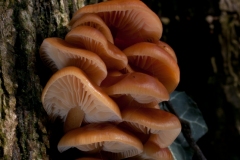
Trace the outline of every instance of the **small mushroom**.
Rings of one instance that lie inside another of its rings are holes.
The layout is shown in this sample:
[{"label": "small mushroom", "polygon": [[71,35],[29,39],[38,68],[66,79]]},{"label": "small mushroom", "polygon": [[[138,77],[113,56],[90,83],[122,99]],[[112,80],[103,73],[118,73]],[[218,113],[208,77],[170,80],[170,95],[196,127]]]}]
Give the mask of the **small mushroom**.
[{"label": "small mushroom", "polygon": [[67,131],[80,126],[84,117],[85,122],[99,122],[112,121],[118,122],[122,121],[121,116],[119,109],[117,105],[107,94],[103,92],[101,88],[95,84],[90,81],[83,71],[76,67],[71,66],[62,69],[55,73],[50,79],[44,88],[41,99],[42,99],[43,106],[47,113],[52,117],[60,116],[65,122],[65,126],[64,130]]},{"label": "small mushroom", "polygon": [[107,76],[107,77],[101,84],[101,86],[105,93],[106,93],[110,96],[116,97],[123,95],[127,95],[131,96],[134,100],[140,103],[147,103],[156,102],[156,104],[169,99],[169,95],[168,92],[164,86],[155,78],[146,74],[138,72],[134,72],[126,74],[119,76]]},{"label": "small mushroom", "polygon": [[144,144],[143,152],[138,155],[127,159],[128,160],[173,160],[173,157],[171,152],[168,147],[166,148],[161,148],[158,143],[157,143],[153,141],[148,141],[148,142]]},{"label": "small mushroom", "polygon": [[120,159],[129,157],[134,156],[140,154],[143,150],[143,146],[140,140],[138,139],[130,133],[112,124],[108,123],[100,123],[96,124],[92,123],[84,126],[80,128],[75,129],[68,132],[61,138],[58,144],[58,150],[61,152],[65,151],[72,147],[76,147],[78,149],[82,151],[94,153],[96,153],[100,151],[105,151],[107,155],[113,159]]},{"label": "small mushroom", "polygon": [[70,43],[86,49],[91,51],[97,54],[105,63],[108,69],[117,69],[119,70],[124,68],[127,64],[128,63],[126,55],[119,49],[111,43],[105,38],[103,34],[96,29],[88,26],[79,26],[73,29],[66,35],[65,40]]},{"label": "small mushroom", "polygon": [[129,107],[121,111],[123,122],[128,126],[138,132],[141,132],[147,135],[150,135],[150,139],[157,142],[161,148],[165,148],[167,147],[174,141],[181,131],[181,125],[179,119],[174,115],[168,112],[159,109],[151,108],[141,108]]},{"label": "small mushroom", "polygon": [[40,49],[40,55],[43,62],[55,72],[58,70],[68,66],[75,66],[83,70],[92,81],[99,85],[102,81],[107,75],[107,69],[105,64],[101,59],[101,58],[94,53],[87,50],[82,49],[78,48],[75,46],[70,44],[63,40],[62,39],[53,37],[54,38],[46,38],[42,43]]},{"label": "small mushroom", "polygon": [[171,152],[168,147],[164,148],[160,148],[162,147],[156,142],[151,140],[149,140],[144,144],[144,147],[143,152],[137,157],[140,157],[145,160],[145,159],[150,160],[173,160],[173,157]]},{"label": "small mushroom", "polygon": [[161,38],[162,32],[162,24],[158,16],[141,1],[131,0],[116,0],[112,1],[108,1],[86,6],[80,9],[74,14],[72,20],[71,18],[70,25],[71,25],[85,14],[90,13],[95,13],[99,15],[111,30],[114,40],[115,45],[122,49],[127,47],[138,42],[149,41],[153,42],[157,42]]},{"label": "small mushroom", "polygon": [[106,24],[104,22],[97,14],[89,13],[84,15],[74,23],[71,27],[72,29],[78,26],[82,25],[89,26],[95,28],[101,32],[106,38],[109,42],[114,43],[112,35],[110,30]]},{"label": "small mushroom", "polygon": [[129,47],[122,51],[126,54],[127,58],[128,56],[128,61],[131,67],[136,71],[138,71],[146,73],[155,77],[165,86],[169,93],[173,92],[177,86],[179,82],[180,78],[180,71],[178,66],[176,62],[169,53],[168,53],[163,49],[155,44],[147,42],[142,42],[133,45]]}]

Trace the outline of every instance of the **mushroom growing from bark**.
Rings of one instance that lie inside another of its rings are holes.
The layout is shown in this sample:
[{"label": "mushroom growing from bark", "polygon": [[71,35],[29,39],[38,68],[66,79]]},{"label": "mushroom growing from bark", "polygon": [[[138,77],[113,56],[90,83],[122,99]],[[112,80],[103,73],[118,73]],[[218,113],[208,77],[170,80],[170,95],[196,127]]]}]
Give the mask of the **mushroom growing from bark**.
[{"label": "mushroom growing from bark", "polygon": [[176,62],[170,54],[168,53],[163,49],[155,44],[147,42],[142,42],[133,45],[122,51],[127,55],[129,64],[133,69],[137,71],[146,73],[155,77],[166,87],[169,93],[173,92],[177,86],[179,82],[180,78],[180,71],[178,66]]},{"label": "mushroom growing from bark", "polygon": [[112,121],[121,122],[121,115],[119,109],[117,105],[107,94],[102,91],[102,89],[95,84],[91,82],[84,72],[78,68],[74,67],[67,67],[60,70],[53,75],[48,82],[45,87],[42,93],[42,100],[43,106],[49,116],[54,117],[58,116],[65,121],[65,126],[64,130],[67,131],[80,126],[83,119],[87,122],[97,122]]},{"label": "mushroom growing from bark", "polygon": [[166,148],[161,148],[157,142],[151,140],[147,141],[144,145],[143,152],[138,155],[133,157],[134,158],[130,158],[127,160],[173,160],[173,156],[172,156],[171,152],[168,147]]},{"label": "mushroom growing from bark", "polygon": [[105,63],[108,69],[117,69],[119,70],[124,68],[127,64],[128,63],[126,55],[119,49],[107,40],[103,35],[103,34],[96,29],[88,26],[79,26],[73,29],[66,35],[65,40],[70,43],[86,49],[91,51],[97,54]]},{"label": "mushroom growing from bark", "polygon": [[96,153],[100,151],[105,151],[108,156],[114,159],[120,159],[134,156],[140,154],[143,150],[143,146],[140,140],[138,139],[130,133],[116,126],[109,123],[103,123],[93,124],[93,123],[84,126],[80,128],[75,129],[68,132],[62,137],[58,144],[58,149],[61,153],[62,152],[72,147],[76,147],[80,150],[93,153]]},{"label": "mushroom growing from bark", "polygon": [[149,103],[155,101],[158,103],[165,101],[169,99],[169,95],[165,87],[158,80],[153,77],[143,73],[137,72],[134,72],[126,74],[119,76],[109,76],[102,82],[101,86],[105,93],[106,93],[111,96],[126,95],[130,95],[135,100],[140,103]]},{"label": "mushroom growing from bark", "polygon": [[[65,40],[62,40],[48,39],[42,44],[40,52],[44,60],[48,56],[47,64],[50,67],[54,66],[56,70],[60,69],[50,79],[43,91],[42,96],[43,105],[48,114],[52,117],[58,116],[65,121],[64,126],[65,134],[59,142],[58,146],[58,150],[62,152],[70,148],[75,147],[87,153],[98,152],[111,159],[118,160],[135,156],[135,158],[145,158],[153,160],[165,157],[171,158],[169,150],[165,147],[169,146],[180,132],[181,126],[178,119],[172,114],[159,109],[158,103],[169,100],[169,94],[175,89],[179,82],[179,70],[175,53],[170,46],[159,40],[162,34],[162,24],[158,16],[147,7],[144,3],[139,0],[113,0],[83,7],[74,14],[70,24],[71,28],[70,32],[66,35]],[[86,63],[86,66],[96,67],[88,70],[81,66]],[[62,45],[58,48],[55,41]],[[77,67],[65,67],[70,65]],[[83,120],[87,123],[81,124]],[[63,52],[68,54],[64,56]],[[73,60],[76,56],[77,60]]]},{"label": "mushroom growing from bark", "polygon": [[162,149],[167,147],[174,141],[181,131],[181,125],[179,119],[174,115],[168,112],[159,109],[151,108],[141,108],[129,107],[121,111],[122,115],[123,122],[128,126],[138,132],[141,132],[147,135],[150,135],[150,139],[155,140],[156,140],[159,145]]},{"label": "mushroom growing from bark", "polygon": [[55,72],[58,70],[68,66],[75,66],[79,68],[85,72],[90,79],[98,85],[102,82],[102,80],[106,78],[107,74],[107,69],[105,64],[99,56],[98,56],[94,53],[90,51],[78,48],[75,46],[70,44],[63,40],[59,38],[46,38],[41,45],[40,50],[40,55],[44,63]]},{"label": "mushroom growing from bark", "polygon": [[109,42],[114,43],[112,35],[110,30],[106,24],[104,22],[97,14],[89,13],[84,15],[74,23],[71,27],[72,29],[77,27],[78,26],[83,26],[81,25],[88,26],[95,28],[101,32],[106,38]]},{"label": "mushroom growing from bark", "polygon": [[122,49],[136,43],[145,41],[156,42],[161,38],[162,32],[162,24],[158,16],[151,10],[141,1],[117,0],[113,1],[107,1],[92,5],[89,5],[79,9],[73,16],[70,22],[70,26],[84,15],[88,13],[95,13],[99,15],[107,25],[110,29],[113,35],[114,39],[114,44]]}]

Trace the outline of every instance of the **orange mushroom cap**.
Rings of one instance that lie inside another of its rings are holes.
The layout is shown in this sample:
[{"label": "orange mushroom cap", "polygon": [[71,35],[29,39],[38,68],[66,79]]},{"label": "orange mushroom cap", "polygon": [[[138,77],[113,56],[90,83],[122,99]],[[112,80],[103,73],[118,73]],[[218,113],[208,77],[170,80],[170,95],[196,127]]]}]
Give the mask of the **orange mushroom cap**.
[{"label": "orange mushroom cap", "polygon": [[160,160],[172,160],[174,159],[170,150],[168,149],[170,148],[161,148],[158,143],[157,143],[153,141],[148,141],[148,142],[144,144],[144,151],[139,155],[145,159]]},{"label": "orange mushroom cap", "polygon": [[96,14],[89,13],[84,15],[74,23],[71,27],[72,29],[78,26],[82,25],[89,26],[95,28],[101,32],[106,38],[109,42],[114,43],[112,35],[110,30],[103,20]]},{"label": "orange mushroom cap", "polygon": [[135,100],[140,103],[150,103],[154,101],[155,102],[159,103],[163,101],[165,101],[169,99],[169,95],[165,87],[155,78],[146,74],[138,72],[133,72],[131,73],[126,74],[119,76],[108,76],[101,84],[102,89],[109,95],[114,97],[121,95],[127,95],[131,96]]},{"label": "orange mushroom cap", "polygon": [[166,43],[162,41],[157,41],[156,44],[160,47],[162,48],[170,54],[177,63],[177,58],[175,53],[171,46]]},{"label": "orange mushroom cap", "polygon": [[147,134],[151,134],[149,139],[155,141],[163,148],[167,147],[174,141],[181,131],[181,125],[179,119],[174,115],[168,112],[159,109],[151,108],[139,108],[129,107],[121,111],[123,122],[130,126],[137,131],[140,132]]},{"label": "orange mushroom cap", "polygon": [[108,69],[123,69],[127,64],[127,58],[125,54],[119,49],[107,40],[103,35],[103,34],[96,29],[88,26],[79,26],[73,29],[66,35],[65,40],[70,43],[87,49],[99,55],[105,63]]},{"label": "orange mushroom cap", "polygon": [[62,152],[72,147],[75,147],[82,151],[95,153],[101,151],[106,151],[109,156],[115,159],[125,158],[129,157],[134,156],[142,152],[143,148],[143,146],[139,139],[138,139],[130,133],[112,124],[108,123],[95,124],[93,123],[87,125],[80,128],[75,129],[68,132],[62,137],[58,144],[58,149],[61,153]]},{"label": "orange mushroom cap", "polygon": [[136,44],[129,47],[122,51],[126,54],[127,58],[128,56],[128,61],[130,65],[134,70],[146,73],[155,77],[165,86],[169,93],[173,92],[177,86],[179,82],[180,78],[180,71],[178,66],[176,62],[169,53],[168,53],[163,49],[155,44],[147,42],[142,42]]},{"label": "orange mushroom cap", "polygon": [[73,16],[70,22],[70,26],[71,25],[85,14],[88,13],[95,13],[99,15],[107,25],[110,29],[112,33],[115,40],[114,44],[122,49],[131,45],[138,42],[147,41],[156,42],[161,38],[162,32],[162,24],[158,16],[141,1],[117,0],[113,1],[109,1],[103,2],[97,4],[89,5],[79,9]]},{"label": "orange mushroom cap", "polygon": [[[133,160],[172,160],[174,159],[170,150],[168,149],[170,148],[161,148],[158,143],[157,143],[153,141],[149,141],[144,144],[144,148],[142,153],[134,157]],[[130,157],[129,160],[132,160]]]},{"label": "orange mushroom cap", "polygon": [[59,38],[54,37],[52,38],[46,38],[42,43],[40,49],[40,54],[41,58],[46,65],[51,68],[54,72],[65,67],[70,66],[75,66],[79,68],[85,72],[92,81],[99,85],[102,81],[107,75],[107,69],[105,64],[101,59],[101,58],[94,53],[90,51],[78,48],[75,46],[70,44],[63,40]]},{"label": "orange mushroom cap", "polygon": [[[84,120],[87,122],[98,122],[113,121],[118,122],[122,121],[120,111],[117,105],[107,94],[102,91],[102,89],[90,80],[83,71],[76,67],[70,66],[72,67],[66,67],[60,70],[53,75],[50,79],[46,85],[43,90],[41,99],[45,110],[51,117],[56,117],[58,116],[65,121],[69,117],[68,113],[73,109],[78,108],[70,116],[76,115],[75,112],[82,114],[84,111]],[[68,131],[74,127],[80,127],[74,124],[81,124],[81,122],[75,122],[76,118],[69,118],[68,124],[69,122]],[[82,121],[82,119],[77,119],[78,121]]]}]

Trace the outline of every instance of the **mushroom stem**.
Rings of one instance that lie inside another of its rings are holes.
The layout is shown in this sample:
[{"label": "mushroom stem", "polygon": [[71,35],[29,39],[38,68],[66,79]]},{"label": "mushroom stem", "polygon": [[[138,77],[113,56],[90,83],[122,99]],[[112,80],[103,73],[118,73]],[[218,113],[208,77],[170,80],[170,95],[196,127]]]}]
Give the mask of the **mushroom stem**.
[{"label": "mushroom stem", "polygon": [[84,118],[84,114],[83,110],[79,107],[73,107],[73,108],[69,110],[68,114],[64,123],[64,133],[65,133],[73,129],[80,127],[82,122]]}]

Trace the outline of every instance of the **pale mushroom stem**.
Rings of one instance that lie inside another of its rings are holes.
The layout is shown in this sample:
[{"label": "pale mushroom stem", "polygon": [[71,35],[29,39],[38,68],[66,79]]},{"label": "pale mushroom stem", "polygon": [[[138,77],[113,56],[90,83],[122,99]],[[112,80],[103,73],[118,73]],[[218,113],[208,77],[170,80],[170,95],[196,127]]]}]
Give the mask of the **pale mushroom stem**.
[{"label": "pale mushroom stem", "polygon": [[64,133],[65,133],[73,129],[80,127],[82,122],[84,118],[84,114],[83,110],[79,107],[75,107],[71,109],[70,109],[67,116],[65,121],[64,124]]}]

